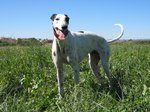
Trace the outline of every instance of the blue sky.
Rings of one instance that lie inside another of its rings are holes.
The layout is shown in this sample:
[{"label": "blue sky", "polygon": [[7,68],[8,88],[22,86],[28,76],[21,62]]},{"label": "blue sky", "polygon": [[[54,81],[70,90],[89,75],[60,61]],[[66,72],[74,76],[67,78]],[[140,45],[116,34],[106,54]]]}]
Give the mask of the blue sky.
[{"label": "blue sky", "polygon": [[4,36],[7,37],[20,38],[35,37],[44,39],[45,38],[52,39],[53,37],[51,22],[50,17],[53,13],[62,13],[67,14],[70,18],[70,22],[69,29],[72,31],[86,30],[95,32],[107,39],[113,38],[119,34],[121,30],[112,24],[121,23],[124,27],[125,33],[122,39],[150,39],[150,0],[0,0],[0,37]]}]

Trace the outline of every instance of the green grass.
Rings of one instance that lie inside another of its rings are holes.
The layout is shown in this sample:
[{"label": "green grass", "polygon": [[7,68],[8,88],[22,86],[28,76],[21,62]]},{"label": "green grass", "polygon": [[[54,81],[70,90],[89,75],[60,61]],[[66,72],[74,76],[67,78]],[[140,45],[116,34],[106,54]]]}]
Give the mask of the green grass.
[{"label": "green grass", "polygon": [[114,44],[110,45],[111,50],[110,65],[110,70],[114,80],[114,91],[110,91],[108,88],[107,78],[104,74],[102,67],[101,69],[101,73],[105,80],[99,83],[96,78],[89,69],[87,57],[81,64],[80,79],[80,84],[75,88],[73,80],[72,70],[69,65],[65,65],[65,79],[64,83],[65,89],[65,96],[62,100],[58,100],[57,89],[56,70],[52,62],[51,55],[51,46],[40,46],[20,47],[16,46],[12,47],[1,47],[0,50],[0,112],[36,112],[41,111],[52,112],[56,111],[69,112],[109,112],[149,112],[150,110],[150,44],[142,42],[127,42],[119,44]]}]

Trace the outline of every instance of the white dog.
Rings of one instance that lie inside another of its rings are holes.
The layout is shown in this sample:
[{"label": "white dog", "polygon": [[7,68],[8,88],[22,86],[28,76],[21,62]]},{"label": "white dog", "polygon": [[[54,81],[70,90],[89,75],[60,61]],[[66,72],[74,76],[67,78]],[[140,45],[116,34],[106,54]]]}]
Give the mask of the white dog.
[{"label": "white dog", "polygon": [[109,67],[108,63],[109,59],[109,55],[110,51],[109,52],[109,47],[108,43],[111,42],[115,41],[121,38],[123,34],[123,28],[121,24],[115,24],[121,27],[121,32],[119,36],[112,40],[108,41],[94,33],[89,32],[85,31],[75,32],[70,32],[68,29],[69,22],[69,18],[67,15],[61,14],[53,14],[51,17],[54,35],[55,36],[53,41],[52,48],[52,55],[53,61],[56,67],[57,71],[58,88],[59,96],[62,97],[64,93],[63,84],[64,77],[63,70],[63,63],[70,64],[74,71],[74,78],[75,84],[78,84],[79,82],[79,76],[80,68],[79,64],[83,58],[89,54],[89,61],[90,67],[97,78],[100,80],[100,76],[98,63],[100,59],[104,70],[109,80],[109,86],[111,89],[112,85],[112,79],[109,71]]}]

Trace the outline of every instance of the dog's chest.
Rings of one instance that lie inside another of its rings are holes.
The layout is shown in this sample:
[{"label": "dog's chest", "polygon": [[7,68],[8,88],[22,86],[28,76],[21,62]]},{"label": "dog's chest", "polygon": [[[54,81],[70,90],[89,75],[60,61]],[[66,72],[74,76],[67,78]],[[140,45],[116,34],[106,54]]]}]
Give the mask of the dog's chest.
[{"label": "dog's chest", "polygon": [[74,45],[73,43],[69,41],[68,43],[67,39],[65,42],[56,42],[56,47],[57,45],[56,50],[56,56],[53,58],[57,58],[63,62],[69,64],[73,62],[74,62],[74,61],[76,58],[75,53],[76,55]]},{"label": "dog's chest", "polygon": [[73,58],[72,51],[71,52],[70,48],[64,47],[61,52],[61,54],[62,60],[66,63],[70,63],[71,62]]}]

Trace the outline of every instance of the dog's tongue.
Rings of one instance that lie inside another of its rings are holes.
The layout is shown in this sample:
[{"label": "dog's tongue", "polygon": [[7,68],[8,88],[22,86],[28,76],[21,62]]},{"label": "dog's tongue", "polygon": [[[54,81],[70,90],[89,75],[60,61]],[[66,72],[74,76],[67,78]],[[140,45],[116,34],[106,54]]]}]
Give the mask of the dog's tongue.
[{"label": "dog's tongue", "polygon": [[64,34],[61,30],[57,30],[58,39],[60,40],[64,40],[65,39],[65,35]]}]

